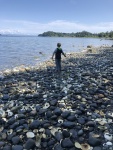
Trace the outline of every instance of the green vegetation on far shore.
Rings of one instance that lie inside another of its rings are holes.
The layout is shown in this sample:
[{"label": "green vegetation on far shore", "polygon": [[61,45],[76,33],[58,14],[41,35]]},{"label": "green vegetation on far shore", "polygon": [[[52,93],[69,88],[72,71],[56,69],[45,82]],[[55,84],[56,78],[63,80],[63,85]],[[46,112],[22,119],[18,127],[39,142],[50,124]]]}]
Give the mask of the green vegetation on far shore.
[{"label": "green vegetation on far shore", "polygon": [[40,37],[87,37],[102,38],[106,38],[113,39],[113,31],[107,32],[109,31],[105,32],[97,33],[92,33],[85,31],[73,33],[64,33],[58,32],[48,31],[46,32],[45,32],[41,34],[37,35]]}]

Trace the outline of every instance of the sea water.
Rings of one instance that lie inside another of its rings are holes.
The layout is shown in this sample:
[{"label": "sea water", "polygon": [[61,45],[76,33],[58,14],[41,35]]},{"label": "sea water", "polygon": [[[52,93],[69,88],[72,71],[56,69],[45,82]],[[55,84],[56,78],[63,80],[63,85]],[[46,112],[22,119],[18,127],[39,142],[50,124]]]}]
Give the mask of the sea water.
[{"label": "sea water", "polygon": [[80,52],[87,48],[87,45],[92,45],[97,47],[99,46],[106,45],[110,46],[113,45],[113,41],[111,40],[107,40],[95,38],[77,38],[51,37],[47,37],[29,36],[0,36],[0,71],[7,69],[9,69],[14,68],[14,67],[23,65],[26,66],[33,66],[38,65],[38,64],[51,58],[52,55],[54,50],[55,50],[57,44],[59,41],[62,45],[62,48],[65,53],[76,52]]}]

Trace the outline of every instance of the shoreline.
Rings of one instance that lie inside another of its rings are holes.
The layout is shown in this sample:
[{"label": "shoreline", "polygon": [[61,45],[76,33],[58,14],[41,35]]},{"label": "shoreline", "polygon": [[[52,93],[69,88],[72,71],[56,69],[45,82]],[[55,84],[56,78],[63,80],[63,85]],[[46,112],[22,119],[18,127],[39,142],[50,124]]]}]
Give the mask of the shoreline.
[{"label": "shoreline", "polygon": [[[0,73],[0,77],[2,77],[4,73],[5,74],[16,73],[23,72],[27,70],[38,69],[41,67],[44,67],[42,66],[47,64],[45,63],[51,62],[52,63],[51,57],[50,59],[49,59],[45,61],[40,62],[40,63],[35,65],[29,66],[22,65],[18,66],[8,69],[8,68],[4,70],[1,70]],[[98,50],[101,48],[107,48],[111,46],[105,45],[104,45],[97,47],[90,45],[90,48],[83,49],[81,52],[74,52],[66,53],[68,58],[69,56],[70,58],[70,55],[74,54],[77,55],[75,54],[82,55],[88,53],[98,53]],[[92,52],[88,51],[91,49],[92,49]],[[63,57],[62,59],[64,59]],[[54,66],[54,63],[53,64]]]},{"label": "shoreline", "polygon": [[50,149],[59,150],[74,150],[78,149],[87,150],[103,150],[113,149],[113,80],[113,47],[103,47],[94,48],[90,47],[85,51],[78,53],[68,53],[66,58],[62,58],[62,70],[61,74],[56,74],[54,67],[54,63],[51,59],[40,64],[38,68],[34,67],[28,68],[23,67],[19,69],[15,67],[15,70],[7,72],[3,72],[3,77],[0,78],[0,132],[1,130],[0,136],[1,140],[0,144],[0,148],[4,150],[12,150],[10,149],[17,150],[29,149],[38,150],[52,150]]}]

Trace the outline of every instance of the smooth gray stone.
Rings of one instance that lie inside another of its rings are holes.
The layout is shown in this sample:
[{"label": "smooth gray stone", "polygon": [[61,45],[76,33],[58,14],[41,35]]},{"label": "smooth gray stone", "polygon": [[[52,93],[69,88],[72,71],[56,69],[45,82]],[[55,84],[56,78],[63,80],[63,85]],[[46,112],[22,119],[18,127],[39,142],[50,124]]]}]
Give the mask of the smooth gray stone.
[{"label": "smooth gray stone", "polygon": [[55,145],[54,150],[65,150],[60,146],[62,145],[59,144]]},{"label": "smooth gray stone", "polygon": [[72,128],[76,125],[75,124],[74,122],[66,121],[64,122],[63,122],[62,126],[68,128]]},{"label": "smooth gray stone", "polygon": [[101,139],[95,138],[91,136],[90,135],[88,141],[89,145],[90,145],[94,147],[94,146],[98,146],[101,145],[101,141],[102,143]]},{"label": "smooth gray stone", "polygon": [[74,145],[70,139],[71,138],[67,138],[63,140],[62,139],[61,146],[64,148],[70,148],[74,147]]},{"label": "smooth gray stone", "polygon": [[12,150],[23,150],[23,146],[19,145],[14,145],[16,146],[12,146]]},{"label": "smooth gray stone", "polygon": [[12,143],[15,145],[19,143],[20,142],[20,138],[17,136],[16,136],[12,138]]},{"label": "smooth gray stone", "polygon": [[63,139],[63,136],[61,132],[55,132],[55,137],[58,142],[60,142],[61,139]]},{"label": "smooth gray stone", "polygon": [[11,146],[6,146],[2,149],[5,150],[12,150]]},{"label": "smooth gray stone", "polygon": [[35,141],[32,139],[28,139],[26,143],[25,144],[25,149],[29,150],[34,148],[36,145],[35,146]]},{"label": "smooth gray stone", "polygon": [[83,130],[79,130],[78,132],[78,136],[84,135],[82,134],[84,133]]}]

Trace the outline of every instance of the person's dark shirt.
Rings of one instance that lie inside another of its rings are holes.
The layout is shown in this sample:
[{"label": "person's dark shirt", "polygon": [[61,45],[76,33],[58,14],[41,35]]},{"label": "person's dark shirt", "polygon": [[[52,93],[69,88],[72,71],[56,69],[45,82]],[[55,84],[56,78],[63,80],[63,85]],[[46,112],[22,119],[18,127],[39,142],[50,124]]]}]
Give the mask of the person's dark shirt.
[{"label": "person's dark shirt", "polygon": [[55,59],[61,59],[61,54],[65,55],[62,49],[60,48],[56,48],[54,52],[55,55]]}]

